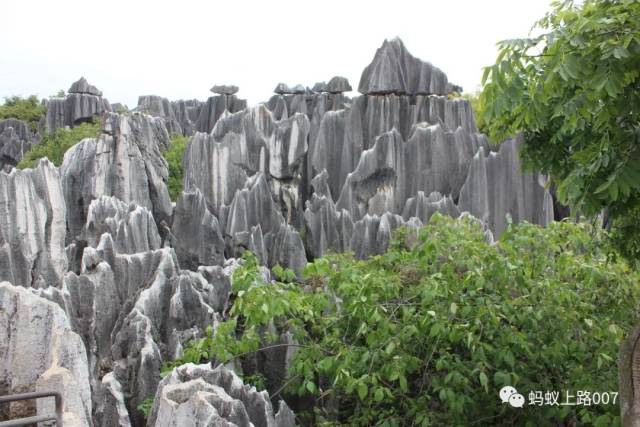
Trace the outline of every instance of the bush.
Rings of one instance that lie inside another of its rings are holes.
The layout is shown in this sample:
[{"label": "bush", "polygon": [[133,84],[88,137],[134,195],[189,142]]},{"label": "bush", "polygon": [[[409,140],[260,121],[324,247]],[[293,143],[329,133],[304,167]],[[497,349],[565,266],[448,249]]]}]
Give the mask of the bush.
[{"label": "bush", "polygon": [[97,123],[84,123],[69,129],[59,129],[52,134],[46,134],[43,138],[41,142],[26,153],[21,161],[17,166],[18,169],[32,168],[37,166],[38,161],[42,158],[47,157],[54,165],[59,166],[62,162],[64,155],[68,149],[85,138],[94,138],[99,135],[101,126],[99,122]]},{"label": "bush", "polygon": [[14,118],[28,122],[32,131],[36,131],[39,122],[46,110],[35,95],[33,95],[27,98],[22,98],[18,96],[6,97],[4,104],[0,108],[0,119]]},{"label": "bush", "polygon": [[[512,385],[528,400],[531,391],[607,391],[617,391],[617,352],[624,333],[634,322],[634,305],[638,298],[637,274],[630,271],[625,263],[612,260],[606,236],[586,224],[554,223],[547,228],[526,224],[510,228],[494,246],[485,242],[482,229],[474,219],[455,220],[436,215],[415,237],[401,232],[388,253],[362,261],[347,255],[329,255],[306,266],[304,287],[295,282],[294,273],[275,267],[279,282],[264,283],[254,256],[247,254],[244,266],[234,272],[232,319],[221,324],[202,350],[222,363],[260,351],[276,342],[260,333],[270,322],[293,333],[300,348],[294,359],[287,393],[316,395],[318,403],[315,414],[307,414],[309,424],[406,425],[408,420],[417,425],[619,425],[618,403],[598,406],[529,406],[517,409],[501,403],[497,393],[504,385]],[[339,403],[339,412],[331,418],[324,405],[329,396]]]},{"label": "bush", "polygon": [[169,174],[168,182],[167,184],[171,200],[176,201],[183,189],[183,159],[188,140],[187,137],[180,135],[174,135],[171,137],[170,148],[162,154],[168,162]]}]

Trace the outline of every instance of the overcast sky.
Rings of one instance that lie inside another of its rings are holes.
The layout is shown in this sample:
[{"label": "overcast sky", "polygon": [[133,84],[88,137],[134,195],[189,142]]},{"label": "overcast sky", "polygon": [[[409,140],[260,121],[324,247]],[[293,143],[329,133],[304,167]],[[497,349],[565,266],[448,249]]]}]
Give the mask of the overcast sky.
[{"label": "overcast sky", "polygon": [[412,54],[441,68],[453,82],[472,92],[480,83],[482,68],[495,60],[497,40],[527,36],[531,27],[549,8],[550,0],[432,0],[410,1],[398,0],[246,1],[180,0],[166,1],[113,0],[96,2],[91,0],[2,0],[3,19],[0,25],[0,96],[36,94],[41,97],[51,96],[61,89],[67,90],[72,82],[83,76],[100,89],[111,102],[123,102],[134,108],[138,95],[155,94],[173,99],[206,99],[213,84],[237,84],[240,88],[239,95],[254,103],[267,100],[278,82],[309,86],[318,81],[328,81],[333,75],[343,75],[356,89],[362,71],[384,39],[399,36]]}]

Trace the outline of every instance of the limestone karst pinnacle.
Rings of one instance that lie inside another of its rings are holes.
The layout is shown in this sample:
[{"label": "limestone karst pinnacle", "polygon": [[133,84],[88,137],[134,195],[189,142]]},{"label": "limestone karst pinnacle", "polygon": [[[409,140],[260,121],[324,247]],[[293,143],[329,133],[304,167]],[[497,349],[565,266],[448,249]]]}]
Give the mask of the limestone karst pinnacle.
[{"label": "limestone karst pinnacle", "polygon": [[[101,135],[80,141],[67,152],[60,168],[43,159],[35,169],[0,174],[0,279],[12,282],[0,285],[0,299],[27,293],[31,305],[52,315],[71,338],[67,348],[45,350],[85,352],[87,360],[67,368],[80,391],[73,409],[78,419],[91,418],[95,426],[144,425],[144,417],[135,408],[151,396],[156,396],[148,425],[191,425],[211,419],[225,423],[240,419],[258,425],[293,426],[293,413],[283,403],[275,415],[267,392],[255,393],[224,367],[185,365],[160,381],[161,365],[178,357],[189,339],[202,336],[205,329],[227,315],[231,276],[245,250],[255,252],[268,278],[270,266],[284,265],[299,274],[307,262],[331,251],[350,251],[363,258],[386,251],[394,230],[401,226],[416,229],[437,212],[455,217],[468,211],[485,224],[488,239],[499,238],[506,226],[506,217],[546,225],[553,217],[553,201],[539,174],[522,172],[517,155],[522,140],[518,137],[493,145],[477,129],[473,111],[467,100],[449,97],[455,88],[440,69],[411,55],[400,39],[385,40],[361,75],[357,97],[346,96],[352,89],[347,78],[338,76],[312,86],[279,84],[268,101],[252,107],[236,95],[236,85],[215,85],[208,100],[169,100],[158,95],[142,95],[134,112],[113,112],[101,93],[83,78],[72,85],[66,98],[48,100],[43,129],[50,132],[101,116]],[[189,137],[182,165],[184,170],[183,193],[172,203],[167,187],[169,168],[163,154],[169,149],[171,134]],[[32,139],[19,123],[0,124],[0,150]],[[7,373],[9,392],[17,391],[11,384],[34,386],[47,378],[49,366],[42,358],[39,369],[29,370],[30,382],[18,382],[23,372]],[[261,368],[282,383],[288,358],[275,356]],[[19,330],[15,323],[0,313],[0,337]],[[220,402],[229,402],[230,414],[212,416]],[[6,169],[11,169],[18,159],[13,157]]]}]

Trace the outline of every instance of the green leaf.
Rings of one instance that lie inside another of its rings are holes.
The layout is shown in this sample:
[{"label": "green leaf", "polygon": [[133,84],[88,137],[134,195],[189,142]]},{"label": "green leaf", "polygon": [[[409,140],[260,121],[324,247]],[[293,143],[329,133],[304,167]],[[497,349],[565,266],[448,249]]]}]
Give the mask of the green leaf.
[{"label": "green leaf", "polygon": [[368,388],[366,384],[361,382],[358,386],[357,390],[360,400],[364,401],[366,398],[368,394]]},{"label": "green leaf", "polygon": [[487,375],[483,372],[481,372],[479,376],[480,385],[481,384],[484,388],[486,393],[487,391],[488,393],[488,379]]}]

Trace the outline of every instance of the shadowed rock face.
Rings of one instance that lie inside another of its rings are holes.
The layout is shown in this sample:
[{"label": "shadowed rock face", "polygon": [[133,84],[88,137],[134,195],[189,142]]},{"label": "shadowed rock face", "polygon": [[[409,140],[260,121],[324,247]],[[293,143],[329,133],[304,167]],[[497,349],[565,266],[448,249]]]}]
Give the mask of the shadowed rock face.
[{"label": "shadowed rock face", "polygon": [[4,170],[8,172],[21,161],[25,153],[31,149],[32,147],[40,142],[40,134],[32,134],[28,124],[23,120],[11,119],[0,120],[0,170]]}]

